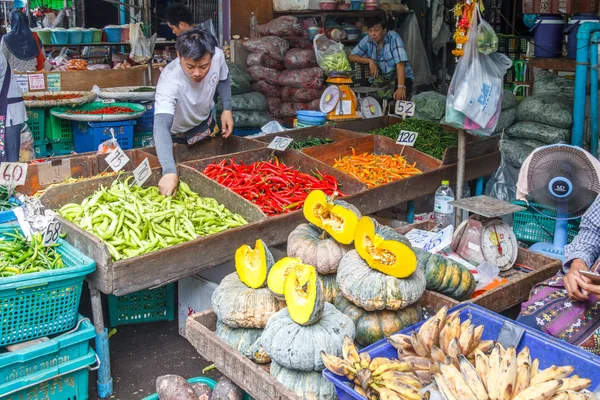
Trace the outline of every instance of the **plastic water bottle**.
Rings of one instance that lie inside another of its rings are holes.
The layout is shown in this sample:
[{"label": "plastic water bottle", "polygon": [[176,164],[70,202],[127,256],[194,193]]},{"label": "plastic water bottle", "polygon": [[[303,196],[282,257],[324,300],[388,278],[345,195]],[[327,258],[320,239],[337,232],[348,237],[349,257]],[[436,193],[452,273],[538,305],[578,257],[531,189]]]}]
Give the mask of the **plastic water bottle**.
[{"label": "plastic water bottle", "polygon": [[456,199],[453,190],[449,185],[449,181],[445,180],[441,183],[443,184],[437,190],[435,194],[434,207],[434,215],[436,227],[441,229],[454,224],[454,205],[448,204]]},{"label": "plastic water bottle", "polygon": [[254,12],[251,12],[250,21],[250,38],[252,38],[253,39],[258,37],[257,31],[258,23],[257,19]]}]

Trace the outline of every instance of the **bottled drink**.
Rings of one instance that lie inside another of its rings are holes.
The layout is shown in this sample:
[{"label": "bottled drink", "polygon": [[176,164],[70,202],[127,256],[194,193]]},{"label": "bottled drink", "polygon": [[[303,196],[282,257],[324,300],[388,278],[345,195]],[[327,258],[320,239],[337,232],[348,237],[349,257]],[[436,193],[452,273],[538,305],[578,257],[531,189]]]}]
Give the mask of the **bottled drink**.
[{"label": "bottled drink", "polygon": [[250,21],[250,38],[257,38],[258,36],[257,32],[258,22],[254,12],[251,12]]},{"label": "bottled drink", "polygon": [[441,229],[454,224],[454,205],[448,204],[456,199],[453,190],[449,185],[449,181],[445,180],[441,182],[443,183],[437,190],[435,194],[434,209],[435,226]]}]

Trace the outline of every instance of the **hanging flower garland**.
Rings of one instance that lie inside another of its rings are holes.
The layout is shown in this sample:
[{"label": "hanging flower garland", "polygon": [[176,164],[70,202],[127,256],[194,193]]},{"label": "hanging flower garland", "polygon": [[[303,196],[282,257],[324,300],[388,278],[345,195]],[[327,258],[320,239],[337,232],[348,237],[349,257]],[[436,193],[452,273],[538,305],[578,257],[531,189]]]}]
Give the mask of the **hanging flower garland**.
[{"label": "hanging flower garland", "polygon": [[451,52],[457,58],[464,55],[464,46],[468,40],[468,34],[472,19],[473,13],[478,2],[472,2],[468,0],[464,2],[460,2],[455,5],[453,12],[456,19],[456,30],[453,36],[453,39],[456,43],[456,49]]}]

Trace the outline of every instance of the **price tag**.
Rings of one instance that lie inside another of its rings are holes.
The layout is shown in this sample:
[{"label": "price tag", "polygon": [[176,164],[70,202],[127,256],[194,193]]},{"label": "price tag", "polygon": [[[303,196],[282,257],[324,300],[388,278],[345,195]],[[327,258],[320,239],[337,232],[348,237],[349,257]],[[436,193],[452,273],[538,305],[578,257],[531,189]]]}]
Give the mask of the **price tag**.
[{"label": "price tag", "polygon": [[116,100],[114,99],[103,99],[100,101],[104,104],[111,104],[116,102]]},{"label": "price tag", "polygon": [[412,246],[421,249],[426,245],[430,243],[432,238],[436,235],[435,233],[428,231],[417,229],[413,229],[404,236],[410,241]]},{"label": "price tag", "polygon": [[397,140],[395,144],[401,145],[413,147],[418,137],[418,132],[413,132],[409,131],[401,130]]},{"label": "price tag", "polygon": [[61,182],[72,177],[71,170],[71,166],[70,159],[58,159],[38,164],[37,168],[38,170],[38,177],[40,184],[44,186],[47,185]]},{"label": "price tag", "polygon": [[26,180],[27,174],[27,170],[28,166],[26,163],[8,162],[4,162],[0,164],[0,182],[6,184],[11,184],[15,186],[19,186],[24,184]]},{"label": "price tag", "polygon": [[129,158],[119,146],[109,152],[105,160],[108,164],[115,172],[119,172],[130,160]]},{"label": "price tag", "polygon": [[46,230],[44,231],[43,238],[43,246],[51,246],[57,242],[60,234],[60,230],[62,226],[61,222],[55,219],[53,219],[47,226]]},{"label": "price tag", "polygon": [[145,182],[150,176],[151,174],[151,170],[148,158],[146,158],[133,172],[135,182],[138,186],[142,186]]},{"label": "price tag", "polygon": [[282,151],[286,150],[289,145],[293,142],[293,138],[282,137],[276,136],[269,145],[268,148],[273,150]]},{"label": "price tag", "polygon": [[429,243],[428,243],[423,246],[423,250],[428,251],[435,254],[447,247],[452,243],[452,239],[454,228],[451,224],[431,238]]},{"label": "price tag", "polygon": [[33,75],[28,75],[29,83],[30,90],[43,90],[46,88],[45,83],[45,79],[44,74],[31,74]]},{"label": "price tag", "polygon": [[416,108],[414,103],[409,101],[397,101],[396,104],[395,113],[396,115],[407,116],[411,117],[414,116]]}]

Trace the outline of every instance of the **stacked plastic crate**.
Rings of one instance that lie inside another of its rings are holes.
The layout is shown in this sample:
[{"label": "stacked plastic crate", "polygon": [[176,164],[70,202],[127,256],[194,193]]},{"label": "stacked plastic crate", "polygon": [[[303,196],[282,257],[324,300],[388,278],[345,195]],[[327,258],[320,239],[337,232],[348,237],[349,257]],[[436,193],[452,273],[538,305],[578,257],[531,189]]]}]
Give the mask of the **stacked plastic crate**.
[{"label": "stacked plastic crate", "polygon": [[27,110],[28,126],[32,133],[36,157],[44,157],[48,156],[46,128],[46,110],[42,108],[28,108]]},{"label": "stacked plastic crate", "polygon": [[49,111],[46,117],[46,134],[48,141],[48,154],[51,156],[61,156],[70,154],[75,151],[74,145],[73,130],[71,121],[52,116]]},{"label": "stacked plastic crate", "polygon": [[[514,63],[515,61],[524,60],[527,53],[529,39],[524,37],[507,35],[498,35],[499,45],[498,52],[507,55]],[[524,77],[520,76],[513,63],[513,67],[508,70],[505,76],[505,81],[504,82],[507,87],[511,87],[514,82],[523,81]]]},{"label": "stacked plastic crate", "polygon": [[136,148],[151,146],[153,146],[153,134],[154,112],[154,102],[141,102],[146,108],[146,112],[138,119],[134,128],[134,134],[133,147]]}]

